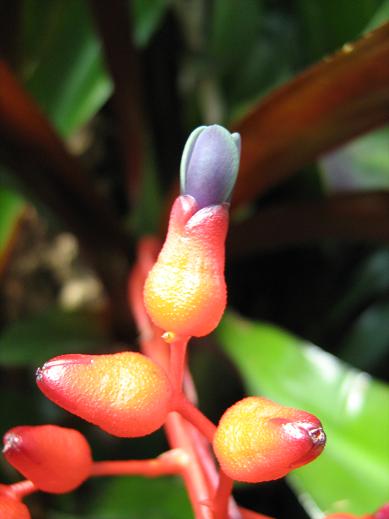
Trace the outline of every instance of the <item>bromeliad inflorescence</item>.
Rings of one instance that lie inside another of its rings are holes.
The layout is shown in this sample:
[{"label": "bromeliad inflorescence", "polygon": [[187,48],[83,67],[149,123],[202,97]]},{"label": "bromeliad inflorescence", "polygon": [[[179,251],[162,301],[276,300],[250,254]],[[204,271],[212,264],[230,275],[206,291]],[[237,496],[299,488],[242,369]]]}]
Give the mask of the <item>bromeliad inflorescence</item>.
[{"label": "bromeliad inflorescence", "polygon": [[[197,128],[189,138],[184,150],[181,168],[181,192],[172,207],[166,240],[151,269],[144,267],[151,262],[142,254],[131,274],[130,302],[141,333],[142,353],[128,352],[100,355],[71,354],[54,357],[37,370],[37,383],[42,392],[54,402],[68,411],[94,424],[114,436],[127,437],[145,436],[165,425],[171,449],[154,460],[93,461],[87,441],[76,431],[51,425],[16,427],[4,436],[4,457],[29,480],[0,489],[0,518],[8,509],[8,517],[28,518],[29,512],[20,499],[37,490],[58,493],[71,491],[93,475],[139,474],[150,476],[174,474],[183,476],[197,519],[266,518],[261,515],[238,508],[230,498],[233,481],[260,482],[278,478],[316,458],[324,448],[325,435],[318,419],[309,413],[283,406],[261,397],[247,397],[226,411],[217,427],[194,405],[193,390],[189,392],[183,381],[190,379],[186,361],[186,346],[191,336],[201,337],[210,333],[217,327],[226,307],[227,291],[224,277],[225,245],[229,215],[229,204],[239,165],[240,153],[240,137],[219,125]],[[208,448],[213,448],[219,464],[219,477],[210,477],[216,470],[214,459]],[[204,437],[193,433],[187,422],[191,423]],[[166,354],[166,346],[170,349],[170,358]]]}]

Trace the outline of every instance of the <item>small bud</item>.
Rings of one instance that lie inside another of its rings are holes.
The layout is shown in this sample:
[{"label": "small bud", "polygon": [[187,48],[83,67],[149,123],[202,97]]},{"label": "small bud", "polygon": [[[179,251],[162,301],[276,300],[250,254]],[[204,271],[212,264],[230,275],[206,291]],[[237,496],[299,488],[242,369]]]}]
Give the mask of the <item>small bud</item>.
[{"label": "small bud", "polygon": [[28,508],[23,503],[18,500],[7,495],[0,495],[0,519],[31,519],[31,517]]},{"label": "small bud", "polygon": [[248,397],[238,402],[227,410],[222,417],[216,431],[213,444],[216,456],[223,470],[229,477],[238,481],[249,482],[259,482],[277,479],[284,476],[292,470],[308,463],[317,457],[323,449],[325,444],[325,435],[319,420],[309,413],[292,408],[285,407],[262,397]]},{"label": "small bud", "polygon": [[4,446],[3,451],[4,456],[9,463],[28,479],[32,481],[38,488],[46,492],[55,493],[62,493],[71,491],[83,483],[91,474],[92,460],[89,444],[81,433],[75,430],[52,425],[43,425],[41,426],[22,426],[16,427],[7,432],[3,439]]},{"label": "small bud", "polygon": [[224,205],[209,206],[199,210],[195,199],[190,196],[180,196],[175,201],[171,213],[167,237],[157,260],[150,272],[146,281],[144,291],[144,300],[147,311],[155,324],[170,334],[181,336],[203,336],[211,333],[220,321],[226,305],[226,286],[224,276],[224,263],[225,257],[224,244],[228,226],[228,211]]},{"label": "small bud", "polygon": [[132,351],[108,355],[62,355],[47,362],[37,373],[37,383],[42,392],[51,400],[68,411],[98,426],[112,435],[122,437],[135,437],[150,434],[162,426],[169,411],[172,391],[170,383],[164,371],[155,362],[143,355]]},{"label": "small bud", "polygon": [[181,194],[194,197],[199,209],[205,207],[213,205],[219,205],[225,202],[229,202],[238,172],[240,156],[240,137],[238,133],[231,133],[220,125],[202,126],[192,132],[185,146],[181,163]]}]

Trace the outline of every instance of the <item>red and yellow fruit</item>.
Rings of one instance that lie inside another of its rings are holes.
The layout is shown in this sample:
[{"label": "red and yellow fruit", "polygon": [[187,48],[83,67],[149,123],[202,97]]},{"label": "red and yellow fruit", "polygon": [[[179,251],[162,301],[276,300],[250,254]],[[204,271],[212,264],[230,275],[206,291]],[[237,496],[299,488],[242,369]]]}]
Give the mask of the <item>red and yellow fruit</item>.
[{"label": "red and yellow fruit", "polygon": [[285,407],[262,397],[248,397],[238,402],[227,410],[221,418],[215,434],[213,443],[216,456],[224,472],[232,479],[247,482],[259,482],[277,479],[282,477],[292,470],[308,463],[317,457],[323,449],[325,444],[325,435],[318,419],[309,413],[292,408]]},{"label": "red and yellow fruit", "polygon": [[225,205],[214,205],[199,209],[194,198],[190,196],[181,196],[176,199],[171,212],[168,234],[159,256],[146,281],[144,291],[144,300],[147,311],[155,324],[164,330],[178,336],[204,336],[213,331],[220,321],[226,306],[226,286],[224,276],[224,263],[225,259],[224,244],[228,226],[228,212]]},{"label": "red and yellow fruit", "polygon": [[48,361],[37,373],[37,383],[42,392],[51,400],[68,411],[98,426],[110,434],[121,437],[135,437],[150,434],[162,426],[170,409],[171,393],[171,385],[165,372],[154,362],[144,355],[132,351],[108,355],[63,355]]}]

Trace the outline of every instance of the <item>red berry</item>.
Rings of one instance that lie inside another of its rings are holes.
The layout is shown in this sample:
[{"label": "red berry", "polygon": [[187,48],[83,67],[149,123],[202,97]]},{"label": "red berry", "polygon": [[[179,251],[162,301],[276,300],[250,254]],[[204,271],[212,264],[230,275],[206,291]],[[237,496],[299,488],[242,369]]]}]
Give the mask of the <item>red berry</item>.
[{"label": "red berry", "polygon": [[42,392],[51,400],[68,411],[100,427],[112,435],[123,437],[135,437],[150,434],[162,426],[170,409],[172,391],[168,377],[162,369],[148,357],[133,351],[107,355],[64,355],[51,360],[37,371],[37,383]]},{"label": "red berry", "polygon": [[0,519],[31,519],[31,517],[28,508],[21,502],[16,499],[11,497],[7,495],[0,495]]},{"label": "red berry", "polygon": [[85,481],[90,475],[92,464],[90,448],[88,443],[82,434],[75,430],[52,425],[44,425],[40,426],[22,426],[16,427],[7,432],[3,439],[4,446],[3,453],[8,462],[41,490],[53,493],[61,493],[73,490]]},{"label": "red berry", "polygon": [[246,482],[259,482],[277,479],[284,476],[289,472],[315,459],[323,450],[325,442],[325,435],[318,419],[309,413],[292,408],[285,407],[262,397],[248,397],[238,402],[226,411],[222,417],[216,431],[213,443],[216,456],[224,472],[233,479]]}]

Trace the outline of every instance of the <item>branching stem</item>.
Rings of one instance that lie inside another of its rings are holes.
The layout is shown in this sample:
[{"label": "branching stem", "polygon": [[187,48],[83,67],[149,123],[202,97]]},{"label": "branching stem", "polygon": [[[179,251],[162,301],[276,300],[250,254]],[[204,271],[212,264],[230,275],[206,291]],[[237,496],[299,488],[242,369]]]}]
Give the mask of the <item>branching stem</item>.
[{"label": "branching stem", "polygon": [[35,486],[33,482],[29,480],[24,480],[10,485],[8,490],[11,495],[20,500],[27,496],[38,491],[39,489]]},{"label": "branching stem", "polygon": [[186,399],[184,395],[182,394],[177,398],[176,403],[175,410],[181,414],[184,418],[197,428],[207,439],[211,444],[212,442],[216,427],[211,420],[208,419],[199,409]]}]

